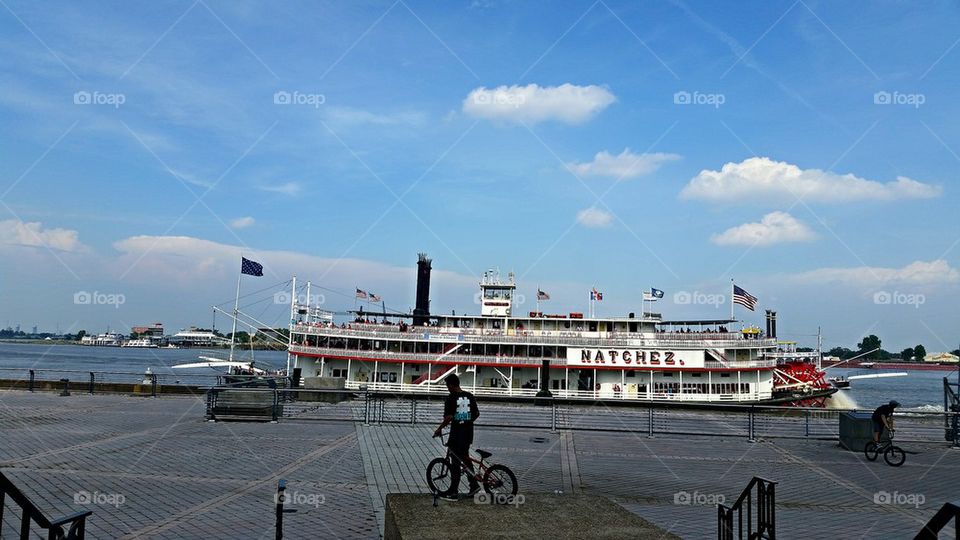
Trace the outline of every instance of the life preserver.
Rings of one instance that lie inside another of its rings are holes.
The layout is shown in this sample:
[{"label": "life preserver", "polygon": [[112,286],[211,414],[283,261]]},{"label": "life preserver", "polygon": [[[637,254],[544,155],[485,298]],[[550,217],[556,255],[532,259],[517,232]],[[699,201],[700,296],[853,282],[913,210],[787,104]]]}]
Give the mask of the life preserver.
[{"label": "life preserver", "polygon": [[598,382],[595,386],[595,390],[599,391],[601,388],[601,386]]}]

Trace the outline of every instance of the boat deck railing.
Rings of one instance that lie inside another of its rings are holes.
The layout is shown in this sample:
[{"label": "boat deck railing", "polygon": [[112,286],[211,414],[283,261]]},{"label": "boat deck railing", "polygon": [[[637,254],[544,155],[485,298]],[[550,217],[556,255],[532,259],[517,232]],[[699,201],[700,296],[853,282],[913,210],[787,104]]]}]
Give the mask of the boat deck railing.
[{"label": "boat deck railing", "polygon": [[734,503],[729,507],[723,504],[718,504],[718,540],[748,539],[753,540],[765,539],[772,540],[776,539],[775,498],[775,492],[776,482],[758,477],[754,477]]},{"label": "boat deck railing", "polygon": [[352,338],[457,342],[600,347],[674,347],[680,348],[701,347],[718,347],[767,348],[776,346],[776,339],[747,338],[737,333],[662,332],[653,334],[647,333],[563,331],[475,329],[463,329],[444,327],[410,327],[402,333],[398,326],[351,323],[344,327],[332,325],[294,325],[292,331],[297,334]]},{"label": "boat deck railing", "polygon": [[[549,360],[552,368],[592,369],[590,366],[576,365],[567,365],[567,358],[518,356],[459,354],[455,353],[449,354],[407,353],[378,350],[341,349],[335,348],[297,345],[290,345],[289,352],[334,357],[348,357],[373,361],[380,360],[398,362],[409,362],[428,363],[438,361],[455,361],[466,364],[496,364],[513,365],[520,364],[538,368],[544,360]],[[716,360],[706,359],[703,366],[708,369],[740,369],[744,370],[769,368],[778,365],[776,360],[729,361],[723,362]],[[675,365],[645,366],[625,366],[640,370],[651,369],[682,369],[682,366]]]}]

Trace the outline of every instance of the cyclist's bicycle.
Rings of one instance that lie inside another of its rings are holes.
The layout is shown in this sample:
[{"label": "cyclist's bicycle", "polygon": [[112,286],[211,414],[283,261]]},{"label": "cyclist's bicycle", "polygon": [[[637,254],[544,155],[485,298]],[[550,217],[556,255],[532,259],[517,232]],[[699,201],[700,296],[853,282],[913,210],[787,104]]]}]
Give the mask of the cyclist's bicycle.
[{"label": "cyclist's bicycle", "polygon": [[[518,483],[516,475],[506,466],[501,464],[488,465],[485,460],[493,455],[489,452],[477,449],[476,453],[480,456],[479,460],[469,457],[470,461],[474,464],[474,474],[470,472],[448,448],[446,456],[433,459],[427,467],[426,479],[429,487],[434,494],[446,493],[452,485],[451,466],[457,466],[461,467],[462,474],[469,478],[472,474],[473,478],[480,484],[485,492],[492,495],[518,495]],[[443,437],[449,433],[442,433],[440,436],[442,445],[447,446]]]},{"label": "cyclist's bicycle", "polygon": [[[871,461],[875,461],[880,454],[882,453],[887,464],[896,467],[903,465],[906,458],[906,454],[903,449],[894,445],[892,440],[894,432],[893,430],[884,430],[879,443],[871,441],[866,444],[864,450],[865,457]],[[883,438],[883,434],[888,434],[888,437]]]}]

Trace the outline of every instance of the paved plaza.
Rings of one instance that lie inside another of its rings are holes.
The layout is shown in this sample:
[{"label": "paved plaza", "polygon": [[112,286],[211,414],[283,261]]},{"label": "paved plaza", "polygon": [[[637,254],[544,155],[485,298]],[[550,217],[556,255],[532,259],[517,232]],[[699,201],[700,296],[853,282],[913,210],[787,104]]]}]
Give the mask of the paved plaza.
[{"label": "paved plaza", "polygon": [[[364,426],[362,422],[286,419],[277,423],[204,422],[204,396],[148,398],[118,396],[0,391],[0,469],[51,516],[87,509],[95,511],[87,526],[92,538],[272,538],[274,534],[274,499],[278,478],[288,480],[288,507],[298,510],[285,516],[286,538],[378,538],[382,532],[384,498],[387,493],[426,493],[424,470],[429,459],[443,453],[429,426],[394,424]],[[773,439],[752,443],[740,437],[641,434],[477,427],[476,447],[492,451],[494,461],[507,464],[518,474],[521,492],[582,493],[606,496],[645,519],[683,538],[716,538],[716,501],[731,503],[754,475],[777,481],[777,533],[782,538],[911,538],[945,501],[956,498],[960,481],[960,452],[936,443],[909,443],[907,463],[899,469],[865,461],[860,454],[842,451],[833,440]],[[0,536],[12,535],[17,520],[8,501]],[[445,504],[474,504],[468,500]]]}]

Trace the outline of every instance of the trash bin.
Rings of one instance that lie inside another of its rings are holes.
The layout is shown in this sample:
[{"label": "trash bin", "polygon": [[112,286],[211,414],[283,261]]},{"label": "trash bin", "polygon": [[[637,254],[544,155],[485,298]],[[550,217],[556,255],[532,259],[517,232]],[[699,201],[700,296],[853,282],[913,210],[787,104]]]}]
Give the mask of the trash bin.
[{"label": "trash bin", "polygon": [[839,416],[839,439],[841,446],[851,451],[862,452],[866,444],[873,439],[872,413],[868,412],[842,412]]}]

